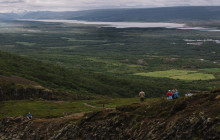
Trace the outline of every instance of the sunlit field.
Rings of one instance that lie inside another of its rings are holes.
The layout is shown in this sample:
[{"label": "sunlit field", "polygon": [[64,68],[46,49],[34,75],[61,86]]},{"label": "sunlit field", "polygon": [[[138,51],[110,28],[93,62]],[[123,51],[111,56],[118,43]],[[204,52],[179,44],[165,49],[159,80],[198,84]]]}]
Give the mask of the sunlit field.
[{"label": "sunlit field", "polygon": [[137,73],[133,75],[135,75],[151,77],[161,77],[174,79],[185,80],[208,80],[215,79],[214,75],[212,74],[208,74],[202,73],[195,71],[180,70],[176,70],[172,69],[173,70],[162,71],[158,71],[146,73]]}]

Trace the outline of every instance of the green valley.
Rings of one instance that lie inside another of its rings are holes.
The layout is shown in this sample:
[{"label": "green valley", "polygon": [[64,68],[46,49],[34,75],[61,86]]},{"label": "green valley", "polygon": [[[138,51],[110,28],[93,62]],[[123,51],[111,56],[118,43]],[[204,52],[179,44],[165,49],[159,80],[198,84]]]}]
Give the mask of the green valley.
[{"label": "green valley", "polygon": [[[109,9],[112,5],[105,5],[106,9],[91,10],[86,7],[92,4],[94,9],[96,1],[77,2],[68,1],[33,1],[15,0],[9,2],[5,1],[1,2],[0,15],[0,140],[26,140],[90,140],[94,139],[101,140],[118,140],[122,139],[129,140],[146,140],[196,140],[203,139],[211,140],[220,139],[220,48],[220,15],[220,6],[209,3],[216,6],[191,6],[146,8],[125,8],[137,3],[124,2],[127,6],[121,9]],[[70,11],[78,3],[83,6],[84,11]],[[159,3],[169,6],[168,1]],[[98,3],[104,6],[107,1]],[[64,8],[66,3],[69,3],[68,8]],[[160,2],[151,1],[153,5]],[[173,6],[177,2],[171,2]],[[193,5],[193,2],[185,2]],[[26,11],[28,7],[33,9]],[[55,11],[49,11],[55,7]],[[8,9],[12,13],[7,13]],[[17,8],[11,5],[17,5]],[[69,11],[60,11],[64,9]]]},{"label": "green valley", "polygon": [[[20,64],[15,61],[14,68],[7,68],[13,70],[13,74],[38,82],[44,86],[56,89],[73,92],[82,95],[93,95],[91,94],[105,95],[113,97],[135,97],[140,89],[145,89],[149,97],[154,97],[164,94],[167,90],[175,87],[179,89],[182,94],[194,90],[208,91],[214,89],[219,86],[220,80],[219,68],[220,58],[220,44],[211,40],[220,40],[219,36],[220,32],[210,32],[191,30],[185,30],[158,28],[100,28],[94,25],[90,25],[65,23],[57,23],[30,21],[17,21],[12,23],[9,22],[10,30],[5,30],[6,27],[0,29],[0,48],[1,50],[27,57],[30,59],[36,59],[31,63],[38,63],[30,66],[26,66],[26,71],[22,72],[24,68],[18,68],[24,63]],[[200,45],[188,43],[193,40],[205,41]],[[4,72],[10,72],[3,68]],[[160,75],[160,71],[166,72]],[[147,78],[139,75],[149,76]],[[119,84],[119,88],[114,87]],[[161,85],[159,89],[156,85]]]}]

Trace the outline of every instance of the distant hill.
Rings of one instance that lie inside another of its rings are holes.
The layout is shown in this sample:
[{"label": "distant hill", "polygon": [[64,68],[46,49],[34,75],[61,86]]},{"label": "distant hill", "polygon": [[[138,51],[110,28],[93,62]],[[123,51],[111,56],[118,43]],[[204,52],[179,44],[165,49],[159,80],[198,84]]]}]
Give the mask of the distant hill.
[{"label": "distant hill", "polygon": [[212,7],[204,6],[200,6],[202,7],[174,7],[154,8],[150,8],[128,9],[109,9],[91,10],[81,11],[59,12],[50,12],[46,11],[36,12],[30,12],[21,17],[21,18],[26,19],[56,19],[75,20],[96,21],[107,21],[111,22],[120,21],[139,21],[152,22],[173,21],[186,21],[215,20],[220,20],[220,6]]},{"label": "distant hill", "polygon": [[12,13],[0,13],[0,21],[7,20],[11,20],[18,19],[20,16],[16,14]]}]

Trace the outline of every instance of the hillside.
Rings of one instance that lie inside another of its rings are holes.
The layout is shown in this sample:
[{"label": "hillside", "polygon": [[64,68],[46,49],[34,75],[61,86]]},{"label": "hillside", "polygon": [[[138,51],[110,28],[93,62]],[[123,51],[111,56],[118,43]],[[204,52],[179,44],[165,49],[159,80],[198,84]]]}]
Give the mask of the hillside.
[{"label": "hillside", "polygon": [[[27,95],[23,96],[24,92],[23,88],[24,89],[33,88],[30,92],[36,89],[40,89],[52,92],[59,93],[60,99],[64,98],[64,99],[69,97],[77,99],[78,98],[88,98],[93,96],[104,95],[113,97],[128,96],[133,96],[131,92],[135,93],[134,90],[129,89],[132,87],[124,88],[129,83],[125,80],[115,79],[114,77],[110,77],[99,74],[94,74],[86,72],[74,71],[67,70],[61,67],[56,66],[27,58],[2,52],[0,52],[0,80],[1,94],[4,93],[5,99],[15,99],[12,95],[17,94],[22,94],[23,97],[27,96],[27,98],[31,98]],[[21,97],[17,97],[17,99],[22,99]],[[65,93],[71,93],[69,94],[63,94]],[[12,97],[7,97],[10,95]],[[35,92],[39,92],[38,90]]]},{"label": "hillside", "polygon": [[49,139],[53,140],[78,139],[130,139],[128,140],[137,139],[168,140],[192,139],[193,140],[197,139],[216,140],[220,138],[220,129],[219,131],[220,124],[219,113],[220,101],[220,93],[216,92],[217,93],[201,94],[186,98],[183,97],[176,100],[170,101],[159,99],[149,99],[143,103],[136,103],[129,105],[119,106],[114,109],[105,109],[89,113],[76,113],[64,117],[50,118],[36,118],[30,121],[25,120],[23,117],[7,118],[2,119],[0,125],[0,136],[2,140],[11,139]]},{"label": "hillside", "polygon": [[[75,71],[65,69],[65,68],[51,64],[42,62],[24,57],[3,52],[0,51],[0,83],[1,91],[0,89],[1,100],[16,99],[43,98],[47,99],[62,100],[80,99],[97,98],[101,96],[106,97],[132,97],[137,96],[137,94],[141,88],[146,89],[147,93],[150,93],[146,96],[153,97],[160,96],[161,92],[166,91],[167,86],[179,85],[175,87],[179,87],[183,84],[180,82],[169,84],[165,81],[159,82],[163,85],[159,89],[155,83],[159,81],[138,80],[123,78],[118,78],[114,76],[75,70]],[[155,90],[158,94],[152,94]],[[192,89],[195,88],[192,84]],[[48,95],[45,98],[44,94]],[[36,93],[37,95],[32,94]]]},{"label": "hillside", "polygon": [[52,12],[46,11],[34,12],[30,12],[21,17],[21,18],[26,19],[58,19],[75,20],[96,21],[107,21],[111,22],[120,21],[134,21],[155,22],[174,22],[195,21],[220,20],[220,7],[216,6],[211,7],[205,6],[201,6],[203,7],[196,6],[198,7],[170,7],[154,8],[150,8],[128,9],[105,9],[95,10],[64,12]]}]

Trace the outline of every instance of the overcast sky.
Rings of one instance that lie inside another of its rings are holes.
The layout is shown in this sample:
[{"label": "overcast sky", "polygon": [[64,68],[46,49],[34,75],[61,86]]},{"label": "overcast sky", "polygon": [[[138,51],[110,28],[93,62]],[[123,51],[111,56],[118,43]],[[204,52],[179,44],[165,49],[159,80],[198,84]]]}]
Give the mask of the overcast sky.
[{"label": "overcast sky", "polygon": [[158,7],[179,6],[220,6],[220,0],[0,0],[0,12],[14,12],[35,11],[74,11],[78,10],[95,9],[116,8],[139,8]]}]

